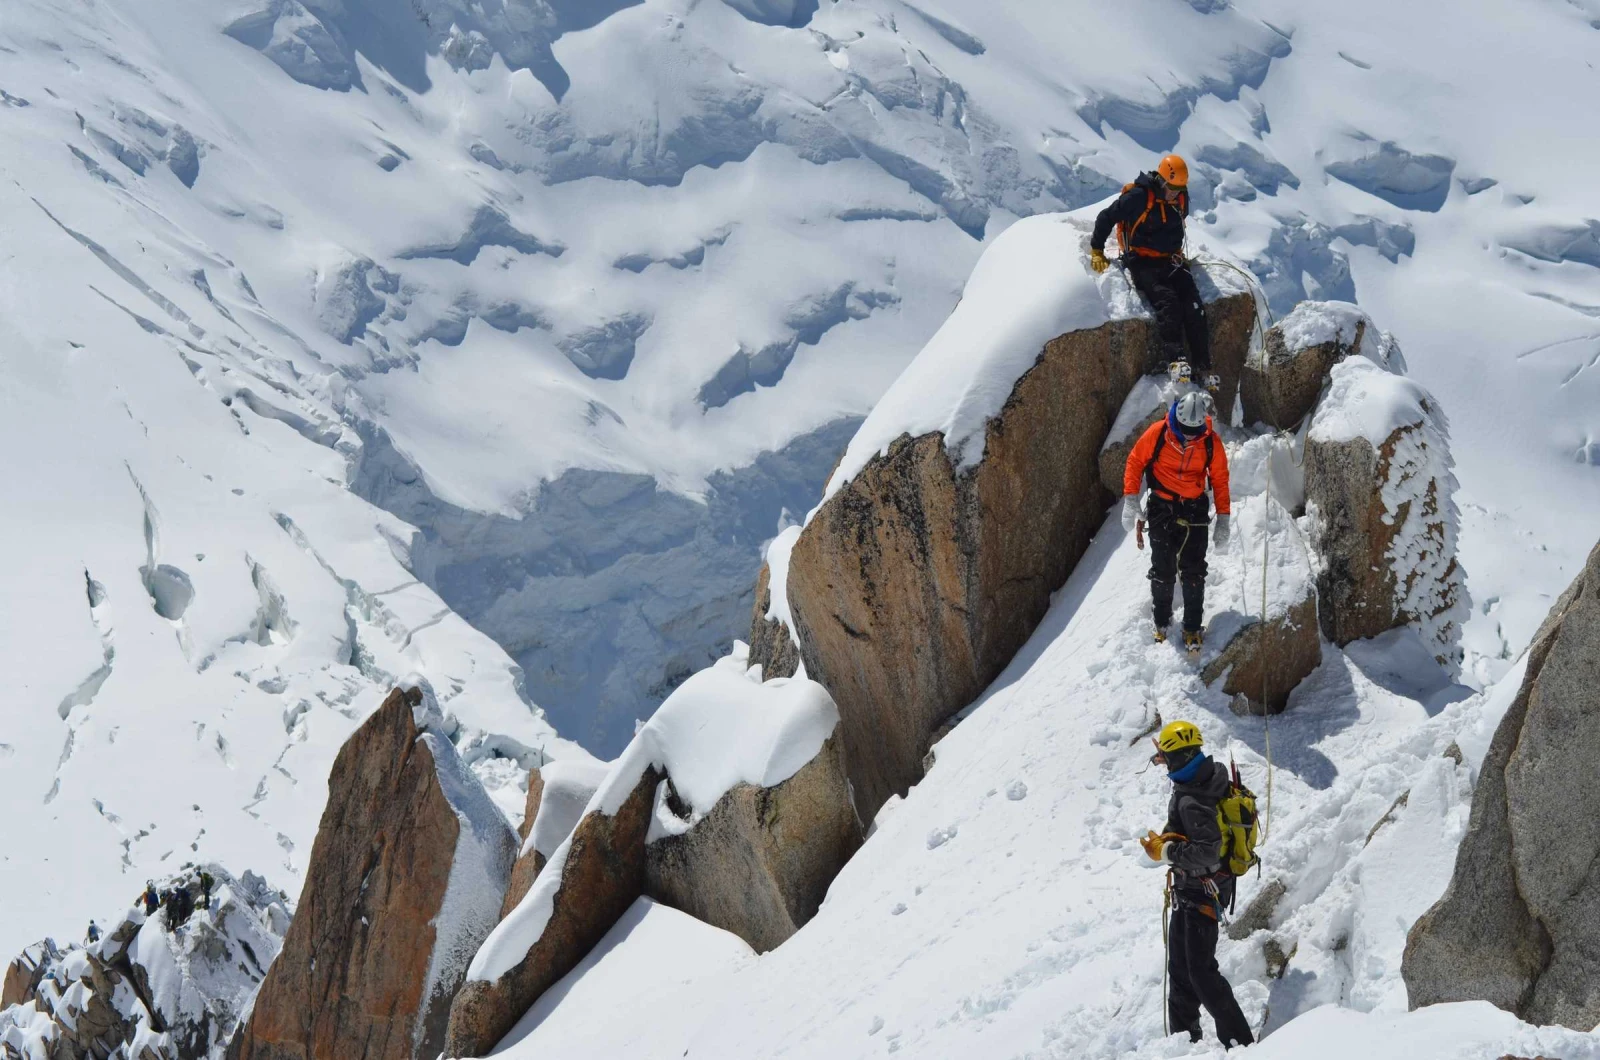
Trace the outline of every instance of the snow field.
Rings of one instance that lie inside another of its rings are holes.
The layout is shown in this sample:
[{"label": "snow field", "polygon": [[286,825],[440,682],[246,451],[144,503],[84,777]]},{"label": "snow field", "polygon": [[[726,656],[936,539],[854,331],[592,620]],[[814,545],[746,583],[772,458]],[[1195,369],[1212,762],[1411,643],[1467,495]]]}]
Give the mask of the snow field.
[{"label": "snow field", "polygon": [[[344,490],[345,461],[335,447],[307,443],[306,433],[341,432],[299,401],[296,373],[236,324],[248,311],[212,305],[186,279],[196,266],[219,267],[167,242],[131,254],[172,296],[131,284],[103,262],[112,251],[50,215],[45,204],[10,180],[0,183],[0,205],[13,243],[29,250],[0,262],[0,357],[4,357],[4,444],[18,459],[4,529],[8,607],[0,651],[17,684],[0,736],[10,793],[0,886],[14,912],[0,931],[0,952],[16,952],[40,931],[122,907],[148,878],[185,859],[258,867],[294,891],[321,813],[332,756],[400,674],[421,669],[439,689],[455,736],[470,761],[574,753],[519,696],[519,674],[500,648],[466,625],[408,572],[394,547],[410,530]],[[75,211],[74,224],[123,230],[130,206],[114,198],[88,198]],[[33,176],[72,189],[74,155],[40,155]]]}]

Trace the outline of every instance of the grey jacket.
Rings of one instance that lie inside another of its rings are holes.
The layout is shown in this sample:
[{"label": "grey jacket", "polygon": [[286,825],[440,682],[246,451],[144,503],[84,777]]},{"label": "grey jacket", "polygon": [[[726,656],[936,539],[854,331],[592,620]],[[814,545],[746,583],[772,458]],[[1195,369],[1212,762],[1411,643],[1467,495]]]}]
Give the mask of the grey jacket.
[{"label": "grey jacket", "polygon": [[1224,905],[1232,898],[1233,878],[1221,869],[1222,834],[1217,822],[1217,805],[1229,792],[1229,776],[1226,768],[1207,757],[1189,783],[1176,783],[1170,800],[1166,832],[1182,834],[1186,839],[1172,841],[1170,862],[1174,870],[1174,887],[1180,896],[1204,903],[1211,901],[1202,878],[1214,876]]}]

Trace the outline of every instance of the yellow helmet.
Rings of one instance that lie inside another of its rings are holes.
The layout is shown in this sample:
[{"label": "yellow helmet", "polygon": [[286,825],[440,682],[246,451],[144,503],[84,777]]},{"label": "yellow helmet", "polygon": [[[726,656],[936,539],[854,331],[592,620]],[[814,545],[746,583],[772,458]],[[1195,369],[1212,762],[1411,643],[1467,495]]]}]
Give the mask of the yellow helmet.
[{"label": "yellow helmet", "polygon": [[1169,723],[1162,728],[1156,740],[1159,749],[1164,755],[1189,747],[1199,748],[1203,742],[1202,735],[1196,726],[1186,721],[1175,721]]}]

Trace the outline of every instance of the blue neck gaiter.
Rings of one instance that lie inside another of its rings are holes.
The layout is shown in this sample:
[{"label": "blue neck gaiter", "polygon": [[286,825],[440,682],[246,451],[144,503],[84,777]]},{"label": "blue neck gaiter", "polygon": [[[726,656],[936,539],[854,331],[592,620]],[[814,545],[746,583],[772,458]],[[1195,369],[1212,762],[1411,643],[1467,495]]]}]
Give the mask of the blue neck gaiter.
[{"label": "blue neck gaiter", "polygon": [[1192,781],[1203,764],[1209,760],[1208,756],[1202,754],[1197,756],[1179,770],[1169,773],[1169,780],[1176,784],[1182,784]]}]

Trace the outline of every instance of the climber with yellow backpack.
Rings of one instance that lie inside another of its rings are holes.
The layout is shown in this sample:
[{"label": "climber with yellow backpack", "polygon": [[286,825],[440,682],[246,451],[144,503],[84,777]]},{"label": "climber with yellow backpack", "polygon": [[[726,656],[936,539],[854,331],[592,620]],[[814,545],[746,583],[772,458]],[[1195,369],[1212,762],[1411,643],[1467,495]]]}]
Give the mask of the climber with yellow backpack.
[{"label": "climber with yellow backpack", "polygon": [[1201,1039],[1199,1016],[1201,1005],[1211,1014],[1222,1046],[1247,1045],[1255,1039],[1215,958],[1219,927],[1235,897],[1235,879],[1260,862],[1255,853],[1257,834],[1254,795],[1240,783],[1236,765],[1231,772],[1202,752],[1202,737],[1196,725],[1182,720],[1165,725],[1154,739],[1156,750],[1151,762],[1163,765],[1173,786],[1166,825],[1161,835],[1151,831],[1140,842],[1150,859],[1167,865],[1170,919],[1164,926],[1170,987],[1167,999],[1168,1028],[1170,1033],[1186,1032],[1194,1042]]},{"label": "climber with yellow backpack", "polygon": [[1206,312],[1184,253],[1185,220],[1189,213],[1188,168],[1182,157],[1172,153],[1163,158],[1155,171],[1143,173],[1124,187],[1119,197],[1098,215],[1090,240],[1090,264],[1097,274],[1110,265],[1103,251],[1114,227],[1122,253],[1119,260],[1132,284],[1152,307],[1167,369],[1186,382],[1191,373],[1214,392],[1220,383],[1212,373]]}]

